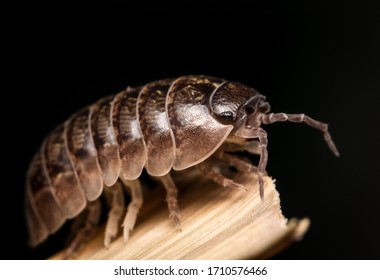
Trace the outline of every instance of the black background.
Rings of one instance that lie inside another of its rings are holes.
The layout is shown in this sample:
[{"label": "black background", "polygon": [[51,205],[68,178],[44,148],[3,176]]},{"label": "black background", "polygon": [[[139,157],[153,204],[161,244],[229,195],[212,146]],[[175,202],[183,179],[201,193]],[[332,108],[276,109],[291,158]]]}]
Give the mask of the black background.
[{"label": "black background", "polygon": [[26,247],[26,232],[23,215],[24,186],[25,174],[29,161],[47,133],[72,113],[106,95],[114,94],[128,86],[135,86],[157,79],[192,74],[204,74],[239,81],[253,87],[266,96],[274,112],[304,113],[330,124],[330,131],[341,153],[341,158],[337,159],[329,151],[320,133],[304,125],[284,123],[265,126],[269,136],[269,162],[267,170],[277,181],[285,217],[311,217],[311,227],[304,239],[275,257],[281,259],[380,259],[380,229],[378,215],[380,211],[379,151],[380,35],[380,11],[375,2],[355,1],[316,1],[282,2],[254,1],[249,5],[236,1],[226,4],[216,1],[199,3],[179,0],[177,4],[151,4],[143,2],[139,5],[124,7],[109,6],[69,7],[17,7],[14,14],[5,27],[3,42],[3,66],[4,70],[2,96],[2,202],[1,237],[2,245],[0,259],[24,259],[45,258],[55,251],[54,244],[32,251]]}]

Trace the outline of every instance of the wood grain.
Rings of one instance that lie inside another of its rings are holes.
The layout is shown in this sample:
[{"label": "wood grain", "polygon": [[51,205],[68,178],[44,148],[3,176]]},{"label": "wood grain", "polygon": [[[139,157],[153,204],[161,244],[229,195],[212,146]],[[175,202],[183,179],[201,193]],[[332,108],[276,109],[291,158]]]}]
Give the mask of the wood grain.
[{"label": "wood grain", "polygon": [[[75,258],[80,259],[225,259],[257,259],[268,258],[293,242],[301,239],[308,228],[310,222],[307,218],[302,220],[292,219],[288,222],[281,212],[279,195],[271,178],[265,176],[265,199],[261,201],[255,174],[237,173],[234,180],[247,186],[247,191],[224,189],[209,181],[203,180],[198,175],[190,176],[184,176],[177,174],[176,183],[182,186],[179,194],[182,222],[182,230],[177,229],[172,221],[168,219],[168,212],[164,200],[164,194],[161,190],[147,198],[142,212],[127,244],[124,243],[121,237],[114,241],[107,250],[103,245],[103,227],[96,236]],[[61,252],[51,258],[58,260],[61,256]]]}]

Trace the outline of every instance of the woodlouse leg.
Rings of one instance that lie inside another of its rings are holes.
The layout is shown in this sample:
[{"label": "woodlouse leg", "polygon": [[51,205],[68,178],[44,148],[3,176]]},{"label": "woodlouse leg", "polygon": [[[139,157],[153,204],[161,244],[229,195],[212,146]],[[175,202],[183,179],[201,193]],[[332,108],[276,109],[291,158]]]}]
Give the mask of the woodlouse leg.
[{"label": "woodlouse leg", "polygon": [[131,197],[131,201],[128,206],[126,215],[125,216],[122,226],[123,226],[123,234],[124,242],[127,242],[129,238],[130,231],[132,231],[134,227],[136,220],[138,214],[142,206],[143,202],[143,195],[140,181],[138,180],[130,180],[130,181],[122,179],[123,184],[127,189],[130,193]]},{"label": "woodlouse leg", "polygon": [[339,152],[336,147],[334,143],[328,130],[328,124],[318,121],[304,114],[296,114],[277,113],[273,113],[262,116],[262,124],[270,124],[276,122],[282,122],[287,121],[299,123],[303,122],[308,125],[322,131],[324,136],[325,141],[326,141],[329,148],[335,156],[339,157]]},{"label": "woodlouse leg", "polygon": [[259,141],[258,148],[260,152],[260,158],[258,166],[257,175],[258,173],[259,190],[261,199],[263,200],[264,196],[264,182],[263,177],[265,174],[266,167],[268,159],[267,143],[268,145],[267,134],[265,130],[264,130],[260,127],[256,128],[243,128],[237,131],[237,135],[243,138],[248,139],[258,139]]},{"label": "woodlouse leg", "polygon": [[101,212],[101,205],[99,200],[95,200],[87,203],[86,207],[83,213],[84,216],[78,216],[78,221],[74,221],[72,229],[77,231],[76,235],[69,245],[65,250],[63,254],[63,259],[68,259],[76,253],[81,250],[81,249],[93,236],[97,230]]},{"label": "woodlouse leg", "polygon": [[120,221],[123,215],[125,210],[125,206],[124,193],[120,182],[118,181],[111,187],[104,187],[104,191],[107,199],[107,201],[111,208],[109,212],[105,230],[104,243],[105,247],[108,248],[111,242],[117,235],[120,224]]},{"label": "woodlouse leg", "polygon": [[155,177],[157,178],[161,181],[164,186],[166,190],[166,199],[169,211],[169,218],[172,219],[178,228],[181,228],[180,213],[177,196],[178,198],[178,191],[176,186],[172,178],[169,173],[165,175],[160,177]]},{"label": "woodlouse leg", "polygon": [[227,188],[239,189],[243,190],[247,190],[244,185],[240,184],[236,182],[231,179],[226,178],[226,177],[214,170],[213,170],[212,166],[209,162],[205,161],[200,163],[197,166],[202,173],[208,178],[212,180],[217,183],[217,184]]},{"label": "woodlouse leg", "polygon": [[267,145],[268,144],[267,135],[266,131],[261,128],[257,128],[250,131],[250,136],[254,138],[258,138],[259,141],[258,148],[260,152],[260,158],[257,171],[258,177],[259,186],[259,190],[260,196],[263,201],[264,197],[264,184],[263,177],[266,173],[266,168],[268,160],[268,156]]},{"label": "woodlouse leg", "polygon": [[218,150],[212,155],[216,158],[220,160],[225,162],[234,167],[238,170],[244,172],[257,172],[257,167],[253,165],[248,161],[241,158],[235,155],[229,154],[222,150]]}]

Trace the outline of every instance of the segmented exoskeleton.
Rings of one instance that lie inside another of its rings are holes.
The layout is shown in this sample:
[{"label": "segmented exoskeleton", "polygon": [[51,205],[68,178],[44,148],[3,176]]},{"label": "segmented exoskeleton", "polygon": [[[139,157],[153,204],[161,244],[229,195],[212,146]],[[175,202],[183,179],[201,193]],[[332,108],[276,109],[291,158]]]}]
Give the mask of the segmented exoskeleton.
[{"label": "segmented exoskeleton", "polygon": [[[211,158],[227,163],[244,172],[257,172],[259,181],[260,195],[264,197],[263,178],[268,158],[267,147],[267,135],[261,125],[280,121],[303,122],[322,131],[325,139],[332,152],[338,156],[338,152],[329,134],[327,125],[302,114],[269,113],[270,107],[263,96],[253,89],[239,83],[212,77],[200,76],[185,76],[177,79],[168,79],[156,81],[141,87],[129,88],[113,96],[107,97],[71,116],[66,122],[50,133],[33,159],[28,172],[27,182],[26,212],[31,245],[37,245],[59,229],[67,219],[75,218],[86,208],[88,212],[87,219],[69,248],[67,254],[75,252],[97,224],[100,214],[98,197],[105,191],[111,194],[112,204],[106,227],[104,243],[107,247],[117,233],[125,209],[122,184],[130,191],[131,200],[122,223],[125,242],[133,227],[143,200],[139,178],[143,169],[150,175],[158,178],[167,189],[167,200],[170,216],[179,227],[180,219],[176,186],[170,175],[171,169],[183,170],[196,165],[208,177],[224,187],[240,188],[244,187],[214,170]],[[232,152],[244,150],[261,155],[257,168]]]}]

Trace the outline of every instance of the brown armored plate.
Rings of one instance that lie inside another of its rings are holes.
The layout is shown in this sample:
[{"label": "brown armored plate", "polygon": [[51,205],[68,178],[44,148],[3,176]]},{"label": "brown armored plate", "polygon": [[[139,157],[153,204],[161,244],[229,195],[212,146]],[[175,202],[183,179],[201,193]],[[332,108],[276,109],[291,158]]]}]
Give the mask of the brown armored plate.
[{"label": "brown armored plate", "polygon": [[[260,198],[255,174],[239,173],[235,176],[234,180],[246,186],[248,191],[225,189],[207,180],[202,180],[196,171],[182,173],[177,173],[175,177],[177,185],[181,187],[179,194],[179,202],[181,209],[182,227],[180,231],[168,217],[168,211],[164,200],[165,196],[163,189],[145,197],[145,202],[134,229],[127,244],[123,241],[121,234],[107,249],[103,246],[104,227],[101,228],[96,236],[75,258],[80,259],[138,259],[142,260],[155,259],[262,259],[270,257],[295,241],[300,240],[308,229],[309,222],[307,218],[299,220],[293,218],[289,221],[282,215],[279,196],[274,183],[270,177],[265,177],[265,196],[262,202]],[[52,257],[52,259],[60,259],[61,253]]]}]

